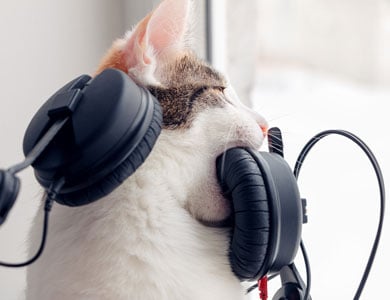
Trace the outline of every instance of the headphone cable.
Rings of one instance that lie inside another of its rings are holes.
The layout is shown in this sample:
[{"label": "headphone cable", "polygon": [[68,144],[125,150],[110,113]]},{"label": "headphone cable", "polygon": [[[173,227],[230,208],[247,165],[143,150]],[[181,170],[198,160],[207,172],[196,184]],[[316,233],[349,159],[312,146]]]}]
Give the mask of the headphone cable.
[{"label": "headphone cable", "polygon": [[[383,176],[378,162],[375,156],[368,146],[357,136],[345,130],[326,130],[315,135],[304,147],[299,155],[294,168],[294,175],[298,180],[299,173],[304,160],[311,149],[318,141],[327,136],[332,134],[344,136],[352,141],[362,149],[370,161],[376,174],[380,193],[380,209],[379,220],[376,234],[369,258],[365,268],[357,290],[353,299],[354,300],[360,299],[360,297],[366,283],[368,277],[375,258],[379,243],[383,226],[385,207],[385,189]],[[304,299],[306,300],[309,294],[310,286],[310,268],[307,274],[307,287]],[[301,243],[301,248],[304,258],[307,254],[302,242]],[[306,258],[305,263],[306,265]],[[306,269],[307,271],[307,264]]]},{"label": "headphone cable", "polygon": [[36,253],[33,257],[26,261],[21,263],[10,263],[0,262],[0,266],[7,267],[17,268],[24,267],[31,264],[37,260],[42,254],[45,247],[48,229],[49,217],[50,212],[55,198],[58,193],[64,184],[65,182],[63,178],[62,178],[52,183],[46,194],[46,197],[44,207],[44,217],[42,235],[41,242],[39,247]]},{"label": "headphone cable", "polygon": [[301,250],[305,265],[306,271],[306,284],[305,293],[303,299],[304,300],[308,300],[310,296],[311,282],[311,270],[308,255],[302,239],[301,238],[300,246]]}]

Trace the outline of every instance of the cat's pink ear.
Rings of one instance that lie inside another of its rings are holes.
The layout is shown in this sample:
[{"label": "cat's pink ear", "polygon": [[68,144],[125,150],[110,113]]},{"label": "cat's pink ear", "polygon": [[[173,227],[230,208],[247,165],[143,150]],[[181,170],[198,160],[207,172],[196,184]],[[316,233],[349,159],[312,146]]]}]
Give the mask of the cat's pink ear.
[{"label": "cat's pink ear", "polygon": [[153,64],[156,56],[162,55],[174,51],[180,51],[184,44],[185,35],[189,21],[190,0],[164,0],[158,7],[141,21],[132,32],[129,33],[123,49],[127,66],[128,69]]},{"label": "cat's pink ear", "polygon": [[189,21],[190,1],[186,0],[164,0],[157,8],[154,12],[150,20],[148,28],[150,42],[158,53],[165,51],[170,48],[178,48],[183,47],[185,33],[187,29]]},{"label": "cat's pink ear", "polygon": [[127,69],[135,67],[138,65],[146,65],[151,63],[151,58],[148,56],[153,54],[148,50],[148,46],[147,42],[148,38],[147,36],[148,32],[148,25],[152,14],[149,14],[144,18],[128,36],[123,49],[124,60],[126,65]]}]

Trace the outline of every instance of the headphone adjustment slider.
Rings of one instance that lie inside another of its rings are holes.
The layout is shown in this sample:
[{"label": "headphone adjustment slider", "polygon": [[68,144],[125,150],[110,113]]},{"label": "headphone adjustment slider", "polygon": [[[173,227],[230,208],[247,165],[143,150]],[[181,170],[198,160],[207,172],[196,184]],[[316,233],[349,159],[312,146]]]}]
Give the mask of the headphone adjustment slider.
[{"label": "headphone adjustment slider", "polygon": [[50,106],[48,110],[48,116],[52,119],[59,119],[64,118],[71,115],[75,110],[79,102],[82,97],[82,91],[79,89],[73,89],[65,92],[56,94],[52,100]]}]

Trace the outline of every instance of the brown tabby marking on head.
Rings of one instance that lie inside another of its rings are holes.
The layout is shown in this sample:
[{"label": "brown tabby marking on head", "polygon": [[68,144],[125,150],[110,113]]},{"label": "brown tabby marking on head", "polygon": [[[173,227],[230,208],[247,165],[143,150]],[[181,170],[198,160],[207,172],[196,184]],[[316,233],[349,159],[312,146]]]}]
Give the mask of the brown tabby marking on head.
[{"label": "brown tabby marking on head", "polygon": [[225,86],[226,84],[224,77],[205,63],[199,59],[192,53],[189,52],[178,57],[173,63],[171,62],[161,66],[159,73],[160,81],[165,85],[169,86],[182,85],[183,82],[193,84],[197,84],[215,86]]},{"label": "brown tabby marking on head", "polygon": [[214,70],[191,54],[186,54],[173,62],[161,67],[159,72],[161,79],[162,86],[149,86],[148,88],[151,92],[159,101],[163,110],[163,126],[168,129],[181,128],[186,128],[190,127],[193,120],[198,112],[208,107],[223,106],[225,101],[222,93],[226,85],[224,78]]}]

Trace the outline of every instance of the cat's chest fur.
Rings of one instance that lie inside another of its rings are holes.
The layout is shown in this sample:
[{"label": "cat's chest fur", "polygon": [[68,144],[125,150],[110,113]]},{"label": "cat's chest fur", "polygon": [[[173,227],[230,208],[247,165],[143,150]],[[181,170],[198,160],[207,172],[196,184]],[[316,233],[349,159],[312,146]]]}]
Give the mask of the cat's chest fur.
[{"label": "cat's chest fur", "polygon": [[[240,299],[242,292],[239,282],[231,272],[227,254],[229,234],[225,229],[208,228],[200,224],[181,204],[186,196],[186,185],[191,184],[190,175],[185,168],[180,167],[180,153],[159,142],[157,149],[140,169],[120,187],[107,197],[85,207],[73,208],[56,205],[53,209],[50,223],[47,247],[41,259],[29,269],[27,299],[138,299],[143,300],[162,299],[191,299],[195,300],[220,299]],[[32,238],[39,241],[40,224],[36,224]],[[160,148],[173,155],[161,155]]]}]

